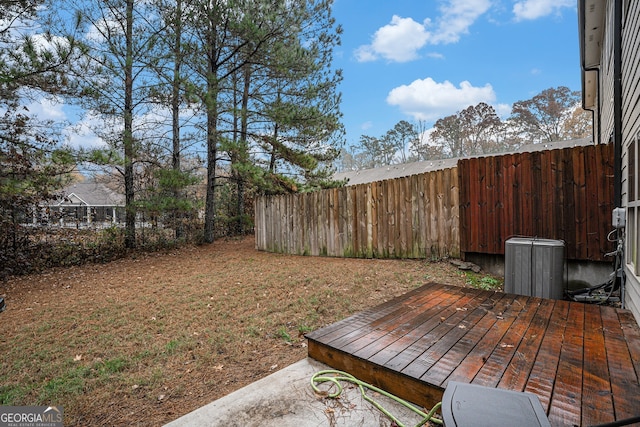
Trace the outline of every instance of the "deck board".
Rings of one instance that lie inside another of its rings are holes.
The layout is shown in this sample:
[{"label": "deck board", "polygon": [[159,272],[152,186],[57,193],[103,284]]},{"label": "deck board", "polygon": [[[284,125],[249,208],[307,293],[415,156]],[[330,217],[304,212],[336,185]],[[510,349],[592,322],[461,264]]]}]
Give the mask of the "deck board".
[{"label": "deck board", "polygon": [[[588,304],[585,308],[585,325],[584,370],[587,375],[583,375],[583,389],[584,397],[582,401],[582,425],[588,420],[593,424],[601,424],[606,422],[602,414],[613,413],[613,405],[605,345],[604,331],[601,317],[599,313],[600,307]],[[598,402],[597,407],[593,402]]]},{"label": "deck board", "polygon": [[[411,347],[418,339],[428,333],[442,322],[443,315],[447,313],[447,308],[452,304],[459,300],[463,293],[455,290],[445,292],[456,297],[447,300],[442,298],[430,300],[430,307],[418,313],[414,313],[415,320],[402,329],[389,331],[389,338],[388,342],[380,342],[378,346],[356,353],[358,357],[367,357],[374,362],[388,367],[393,368],[391,360],[406,353],[403,357],[408,358],[409,356],[407,349]],[[400,362],[402,367],[407,364]]]},{"label": "deck board", "polygon": [[393,300],[308,334],[309,356],[338,369],[343,370],[414,403],[429,407],[439,401],[448,382],[453,380],[518,391],[528,391],[537,394],[553,426],[595,425],[640,415],[640,329],[628,310],[469,289],[439,284],[428,284]]},{"label": "deck board", "polygon": [[[620,319],[618,315],[618,311],[602,311],[602,319],[605,332],[605,345],[611,382],[614,411],[617,419],[623,419],[638,415],[640,398],[640,387],[637,374],[634,368],[633,361],[638,355],[630,353],[633,348],[628,346],[624,331],[620,326]],[[623,331],[622,334],[615,334],[611,331],[618,331],[619,329]]]},{"label": "deck board", "polygon": [[[395,313],[395,317],[388,319],[385,323],[371,324],[376,328],[372,331],[361,330],[356,334],[351,334],[348,341],[342,338],[331,343],[339,347],[342,343],[344,350],[365,358],[371,355],[371,350],[375,353],[377,349],[391,345],[396,341],[395,337],[408,334],[415,325],[420,323],[424,320],[429,320],[435,312],[432,304],[443,305],[447,305],[457,301],[457,296],[442,292],[444,293],[435,295],[433,300],[426,298],[416,301],[417,304],[407,304],[403,305],[399,313]],[[416,316],[414,312],[419,312],[420,314]]]},{"label": "deck board", "polygon": [[564,336],[558,336],[553,338],[562,341],[562,345],[548,417],[551,423],[556,424],[564,423],[570,425],[580,425],[581,401],[582,394],[583,351],[584,311],[584,304],[571,304],[569,308],[568,321]]},{"label": "deck board", "polygon": [[[370,326],[376,321],[397,312],[402,312],[404,308],[398,305],[398,300],[390,300],[376,307],[361,312],[349,318],[332,324],[319,330],[314,332],[315,336],[318,338],[322,337],[324,342],[329,342],[332,340],[358,330],[366,325]],[[402,296],[402,302],[410,306],[417,298],[424,297],[417,288]],[[434,286],[433,293],[437,294],[439,289],[444,287],[442,286]]]},{"label": "deck board", "polygon": [[525,389],[525,391],[533,393],[537,395],[543,407],[548,411],[558,369],[558,364],[562,346],[562,342],[554,337],[564,336],[566,328],[569,311],[569,303],[564,301],[556,301],[543,340],[541,347],[537,355]]},{"label": "deck board", "polygon": [[493,297],[494,302],[491,306],[492,310],[483,307],[484,316],[453,346],[449,352],[445,355],[430,369],[420,378],[424,381],[431,384],[442,386],[444,382],[455,369],[460,366],[464,360],[471,360],[473,351],[496,323],[498,319],[495,312],[502,313],[513,300],[508,295],[496,293]]},{"label": "deck board", "polygon": [[[435,343],[451,329],[461,316],[462,311],[458,311],[457,308],[462,308],[480,292],[464,295],[458,300],[458,307],[451,305],[448,306],[407,334],[410,344],[404,348],[404,342],[397,348],[396,355],[391,359],[385,362],[384,366],[394,370],[403,371],[421,355],[427,347]],[[409,372],[408,375],[415,378],[419,377],[419,375],[412,375]]]},{"label": "deck board", "polygon": [[493,351],[474,378],[472,383],[479,385],[490,387],[496,387],[515,354],[516,350],[525,334],[528,326],[534,317],[540,304],[540,300],[535,301],[531,298],[526,298],[523,302],[523,308],[515,318],[509,329],[509,334],[504,336],[503,341],[494,347]]},{"label": "deck board", "polygon": [[416,354],[420,354],[413,361],[401,371],[405,374],[416,377],[421,377],[428,371],[467,333],[470,326],[477,323],[482,316],[484,310],[476,309],[469,309],[468,305],[475,301],[482,301],[481,305],[489,299],[482,293],[478,293],[475,298],[468,301],[464,300],[460,307],[454,307],[455,312],[449,317],[442,321],[432,332],[417,340],[410,348]]},{"label": "deck board", "polygon": [[[512,296],[512,301],[509,305],[506,310],[495,312],[496,322],[483,337],[474,348],[454,370],[448,378],[449,379],[441,384],[444,389],[448,381],[471,382],[478,372],[483,366],[489,358],[496,346],[504,344],[504,336],[517,317],[524,305],[521,301],[526,301],[527,297],[516,297]],[[504,315],[508,313],[511,315]]]},{"label": "deck board", "polygon": [[528,328],[514,354],[508,366],[497,385],[500,388],[518,391],[523,391],[543,340],[554,305],[554,300],[542,300]]}]

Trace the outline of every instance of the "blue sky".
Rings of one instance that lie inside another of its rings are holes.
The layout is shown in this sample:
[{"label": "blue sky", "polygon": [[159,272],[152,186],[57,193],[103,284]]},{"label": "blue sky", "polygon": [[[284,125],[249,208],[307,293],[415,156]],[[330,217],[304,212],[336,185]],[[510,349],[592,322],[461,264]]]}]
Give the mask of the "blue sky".
[{"label": "blue sky", "polygon": [[[381,136],[401,120],[413,122],[423,119],[430,128],[436,120],[482,102],[493,105],[502,117],[507,117],[514,102],[529,99],[547,88],[565,86],[573,90],[581,90],[576,0],[334,0],[333,15],[343,28],[342,44],[335,49],[334,66],[343,70],[344,81],[341,85],[343,121],[347,132],[346,146],[357,145],[361,135]],[[89,128],[101,124],[97,117],[85,117],[80,121],[76,111],[62,102],[39,100],[29,106],[31,111],[45,118],[71,121],[75,125],[69,128],[69,143],[73,146],[101,146],[102,142]]]},{"label": "blue sky", "polygon": [[529,99],[547,88],[565,86],[577,91],[581,90],[576,0],[367,0],[335,0],[333,14],[343,29],[342,45],[335,51],[334,66],[343,70],[344,80],[341,86],[343,119],[347,132],[347,145],[357,144],[361,135],[380,136],[401,120],[414,121],[423,120],[430,126],[438,119],[480,102],[491,104],[505,118],[514,102]]}]

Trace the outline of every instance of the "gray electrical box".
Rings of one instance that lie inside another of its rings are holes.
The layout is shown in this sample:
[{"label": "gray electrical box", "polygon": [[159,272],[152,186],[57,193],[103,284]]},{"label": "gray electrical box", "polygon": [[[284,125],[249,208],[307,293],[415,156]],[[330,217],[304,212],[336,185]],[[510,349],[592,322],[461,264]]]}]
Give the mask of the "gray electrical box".
[{"label": "gray electrical box", "polygon": [[540,401],[536,395],[528,392],[518,392],[450,381],[447,386],[443,396],[441,411],[444,425],[446,427],[551,427]]},{"label": "gray electrical box", "polygon": [[559,240],[531,238],[518,238],[508,239],[505,243],[505,272],[504,291],[508,293],[554,299],[564,299],[564,284],[563,280],[564,268],[564,242]]},{"label": "gray electrical box", "polygon": [[624,208],[617,207],[619,208],[614,208],[612,214],[612,224],[614,228],[618,229],[625,228],[626,224],[626,212]]}]

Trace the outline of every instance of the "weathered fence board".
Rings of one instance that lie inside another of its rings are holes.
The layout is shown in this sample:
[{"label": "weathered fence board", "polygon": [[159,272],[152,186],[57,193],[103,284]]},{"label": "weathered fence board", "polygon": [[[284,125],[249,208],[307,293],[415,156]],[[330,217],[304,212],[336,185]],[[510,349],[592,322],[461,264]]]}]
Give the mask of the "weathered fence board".
[{"label": "weathered fence board", "polygon": [[592,145],[571,148],[459,160],[458,167],[405,177],[305,194],[295,194],[283,196],[258,197],[255,202],[256,247],[261,250],[297,254],[360,257],[430,258],[436,259],[468,252],[488,254],[504,254],[504,242],[513,235],[565,240],[567,259],[608,261],[604,254],[612,250],[607,234],[610,229],[613,194],[613,149],[611,145]]},{"label": "weathered fence board", "polygon": [[458,172],[453,168],[419,175],[310,193],[278,196],[258,197],[255,202],[255,223],[256,247],[261,250],[296,254],[359,257],[438,258],[449,256],[459,256],[459,209]]},{"label": "weathered fence board", "polygon": [[604,254],[612,250],[612,244],[606,239],[611,227],[611,212],[613,208],[613,145],[592,145],[556,150],[508,154],[502,156],[467,159],[458,161],[461,197],[460,195],[460,251],[490,254],[504,254],[504,242],[512,236],[524,236],[564,240],[566,244],[566,258],[571,259],[599,261],[608,261]]}]

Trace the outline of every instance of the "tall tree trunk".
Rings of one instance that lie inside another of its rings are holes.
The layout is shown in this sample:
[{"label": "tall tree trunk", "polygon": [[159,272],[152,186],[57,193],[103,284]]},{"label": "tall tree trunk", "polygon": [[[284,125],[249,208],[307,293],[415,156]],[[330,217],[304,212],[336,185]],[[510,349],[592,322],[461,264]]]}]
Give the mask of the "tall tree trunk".
[{"label": "tall tree trunk", "polygon": [[[180,76],[182,56],[181,38],[182,26],[182,0],[176,0],[175,36],[173,57],[174,55],[174,65],[172,87],[172,98],[171,102],[172,114],[172,167],[175,174],[175,180],[179,176],[181,168],[181,157],[180,148],[181,150],[179,113],[180,105]],[[184,232],[181,220],[182,218],[181,210],[178,208],[174,208],[175,238],[179,239],[183,236]],[[179,200],[182,196],[179,184],[175,184],[174,193],[175,200]]]},{"label": "tall tree trunk", "polygon": [[277,151],[276,144],[278,136],[278,125],[277,121],[274,125],[274,129],[272,138],[274,142],[272,146],[272,150],[270,155],[269,170],[270,173],[275,173],[276,157]]},{"label": "tall tree trunk", "polygon": [[125,75],[124,124],[123,140],[124,150],[124,173],[125,195],[126,212],[125,217],[125,247],[130,248],[135,247],[136,241],[135,232],[136,234],[135,225],[136,211],[134,203],[135,199],[133,159],[134,158],[133,125],[133,16],[134,0],[127,0],[126,5],[126,42]]},{"label": "tall tree trunk", "polygon": [[204,241],[211,244],[215,238],[215,209],[216,205],[215,200],[216,174],[217,140],[217,112],[213,111],[218,107],[214,106],[208,106],[207,119],[207,178],[206,193],[205,210]]},{"label": "tall tree trunk", "polygon": [[217,104],[218,90],[216,54],[215,37],[216,39],[215,26],[210,31],[211,35],[209,45],[209,71],[207,77],[207,97],[206,101],[207,115],[207,179],[205,209],[204,240],[207,243],[212,243],[215,238],[215,209],[216,205],[215,200],[216,174],[217,150],[217,131],[218,109]]},{"label": "tall tree trunk", "polygon": [[[251,65],[247,63],[244,67],[244,81],[241,112],[242,110],[242,115],[240,141],[240,155],[243,162],[247,161],[247,153],[248,121],[248,104],[250,87],[251,69]],[[244,177],[239,174],[236,178],[237,188],[237,230],[238,234],[244,234],[244,211],[245,207],[244,200],[244,188],[245,186]]]}]

